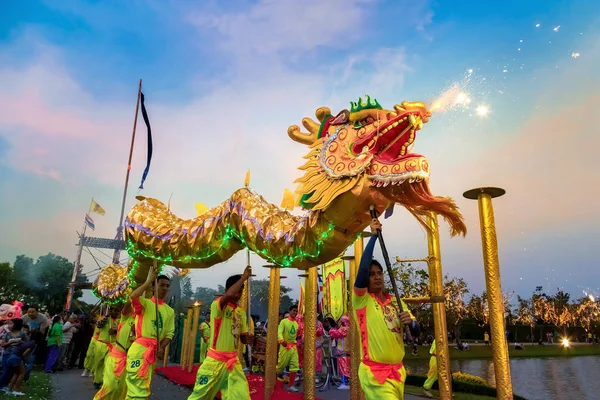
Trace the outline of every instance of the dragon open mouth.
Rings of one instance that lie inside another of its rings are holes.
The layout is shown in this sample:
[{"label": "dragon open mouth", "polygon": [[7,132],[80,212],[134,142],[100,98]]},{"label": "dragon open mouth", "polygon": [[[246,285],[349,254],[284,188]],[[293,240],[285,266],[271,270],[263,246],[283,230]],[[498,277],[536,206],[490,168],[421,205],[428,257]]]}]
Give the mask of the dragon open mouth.
[{"label": "dragon open mouth", "polygon": [[422,109],[412,109],[408,110],[402,105],[394,105],[395,112],[391,112],[387,114],[387,120],[378,126],[374,126],[378,123],[374,122],[370,133],[360,140],[355,143],[353,147],[353,152],[357,154],[372,153],[378,161],[385,163],[392,163],[409,153],[415,139],[416,133],[428,121],[429,111]]}]

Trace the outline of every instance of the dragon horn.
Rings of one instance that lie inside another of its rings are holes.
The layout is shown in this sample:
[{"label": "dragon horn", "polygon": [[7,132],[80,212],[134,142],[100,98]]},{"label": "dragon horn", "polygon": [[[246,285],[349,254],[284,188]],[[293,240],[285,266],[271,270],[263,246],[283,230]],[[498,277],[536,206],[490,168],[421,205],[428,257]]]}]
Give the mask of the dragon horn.
[{"label": "dragon horn", "polygon": [[314,143],[317,139],[318,134],[318,130],[310,133],[311,134],[302,133],[297,125],[293,125],[288,128],[287,132],[289,137],[296,142],[301,143],[306,145],[310,145]]},{"label": "dragon horn", "polygon": [[303,118],[302,121],[303,126],[312,134],[318,134],[319,128],[320,128],[320,124],[316,123],[316,122],[309,118]]},{"label": "dragon horn", "polygon": [[329,115],[331,115],[331,110],[327,107],[321,107],[316,110],[315,114],[319,122],[321,122]]}]

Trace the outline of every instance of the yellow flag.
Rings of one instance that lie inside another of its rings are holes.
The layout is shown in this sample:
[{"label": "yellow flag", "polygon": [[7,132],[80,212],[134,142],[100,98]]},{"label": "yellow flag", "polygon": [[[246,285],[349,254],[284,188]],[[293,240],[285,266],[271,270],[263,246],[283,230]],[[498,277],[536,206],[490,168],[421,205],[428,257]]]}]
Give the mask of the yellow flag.
[{"label": "yellow flag", "polygon": [[106,213],[106,211],[96,202],[92,198],[91,202],[89,212],[94,212],[100,215],[104,216]]},{"label": "yellow flag", "polygon": [[197,215],[200,216],[207,212],[208,210],[208,208],[202,203],[196,203],[196,207]]},{"label": "yellow flag", "polygon": [[248,170],[245,177],[244,185],[245,187],[249,187],[250,181],[250,170]]},{"label": "yellow flag", "polygon": [[293,194],[290,190],[286,189],[285,188],[283,195],[281,206],[284,210],[293,210],[295,203],[294,195]]}]

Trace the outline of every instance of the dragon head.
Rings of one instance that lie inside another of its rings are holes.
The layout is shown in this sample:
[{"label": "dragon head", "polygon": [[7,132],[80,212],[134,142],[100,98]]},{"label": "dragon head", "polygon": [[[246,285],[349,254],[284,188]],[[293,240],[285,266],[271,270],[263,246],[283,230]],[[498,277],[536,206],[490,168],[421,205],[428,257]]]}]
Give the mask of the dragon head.
[{"label": "dragon head", "polygon": [[[351,110],[343,110],[334,117],[328,107],[320,107],[316,112],[317,122],[305,117],[301,123],[310,133],[302,133],[297,125],[288,127],[288,135],[294,140],[309,146],[307,161],[300,169],[304,171],[304,175],[296,181],[300,184],[297,190],[299,205],[307,209],[326,211],[345,194],[350,193],[364,206],[369,202],[381,210],[397,203],[405,207],[423,223],[427,212],[433,211],[444,217],[450,224],[453,235],[467,232],[462,216],[452,199],[433,196],[429,190],[429,164],[424,156],[410,152],[417,135],[432,114],[422,102],[403,102],[389,110],[383,109],[377,100],[366,96],[366,100],[359,98],[358,102],[351,102]],[[358,203],[354,200],[354,206],[358,208]]]}]

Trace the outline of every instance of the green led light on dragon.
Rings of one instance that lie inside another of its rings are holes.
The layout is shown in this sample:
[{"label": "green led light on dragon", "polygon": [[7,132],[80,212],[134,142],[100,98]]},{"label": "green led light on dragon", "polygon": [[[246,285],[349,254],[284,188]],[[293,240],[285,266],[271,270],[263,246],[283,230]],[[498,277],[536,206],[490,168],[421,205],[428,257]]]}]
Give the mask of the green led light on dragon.
[{"label": "green led light on dragon", "polygon": [[[255,253],[281,267],[288,268],[299,258],[311,258],[318,257],[321,252],[323,246],[323,242],[331,236],[335,228],[334,224],[330,223],[326,231],[324,231],[316,241],[317,249],[314,254],[297,249],[293,255],[283,256],[281,260],[276,260],[269,256],[267,250],[256,250]],[[228,245],[230,240],[234,239],[240,241],[245,248],[249,247],[244,239],[236,235],[234,229],[228,224],[223,237],[220,241],[220,246],[213,251],[203,255],[190,255],[182,257],[177,261],[187,263],[194,261],[201,261],[211,257],[221,250],[223,247]],[[173,261],[173,256],[169,254],[165,257],[158,256],[151,251],[135,249],[134,241],[127,240],[126,250],[132,260],[144,258],[149,259],[154,259],[161,262],[160,266],[161,270],[165,265],[171,265]],[[137,284],[134,277],[140,264],[138,261],[132,261],[130,270],[128,274],[129,285],[135,287]]]}]

